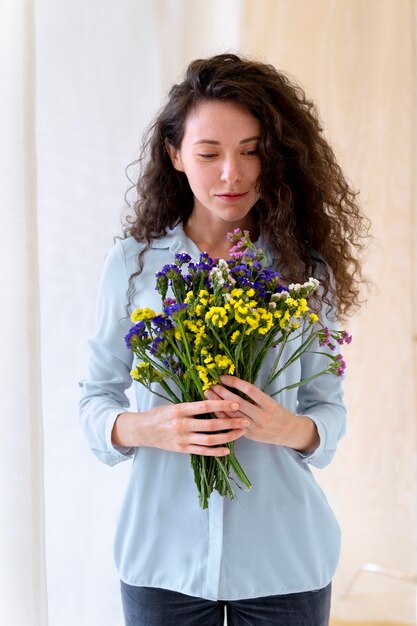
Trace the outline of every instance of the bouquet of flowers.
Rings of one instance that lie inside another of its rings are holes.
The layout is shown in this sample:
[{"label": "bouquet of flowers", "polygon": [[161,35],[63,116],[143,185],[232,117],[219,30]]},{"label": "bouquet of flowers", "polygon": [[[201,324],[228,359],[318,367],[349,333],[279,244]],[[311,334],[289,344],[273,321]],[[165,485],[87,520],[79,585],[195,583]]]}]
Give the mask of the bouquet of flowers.
[{"label": "bouquet of flowers", "polygon": [[[207,253],[201,253],[199,263],[193,263],[189,254],[175,254],[175,263],[164,266],[156,275],[156,288],[162,299],[162,312],[156,312],[148,308],[135,309],[131,316],[133,324],[125,338],[126,345],[139,360],[131,372],[132,378],[163,399],[175,403],[204,400],[204,391],[217,383],[222,374],[231,374],[255,384],[265,356],[272,347],[277,352],[268,379],[261,389],[265,392],[280,375],[318,340],[320,346],[335,348],[335,343],[350,343],[351,338],[346,331],[331,331],[321,323],[318,316],[308,304],[308,298],[319,288],[319,282],[313,277],[303,284],[284,285],[279,274],[269,267],[263,250],[256,247],[249,238],[249,232],[237,229],[227,237],[234,244],[230,251],[231,260],[211,259]],[[236,497],[231,482],[249,489],[251,484],[236,456],[233,442],[226,444],[231,452],[225,457],[190,455],[201,508],[207,508],[210,495],[214,489],[231,499]],[[345,363],[341,355],[322,351],[329,361],[325,368],[291,386],[298,386],[324,374],[343,375]],[[286,361],[281,361],[287,343],[300,336],[302,340]],[[290,386],[284,386],[269,395],[275,396]]]}]

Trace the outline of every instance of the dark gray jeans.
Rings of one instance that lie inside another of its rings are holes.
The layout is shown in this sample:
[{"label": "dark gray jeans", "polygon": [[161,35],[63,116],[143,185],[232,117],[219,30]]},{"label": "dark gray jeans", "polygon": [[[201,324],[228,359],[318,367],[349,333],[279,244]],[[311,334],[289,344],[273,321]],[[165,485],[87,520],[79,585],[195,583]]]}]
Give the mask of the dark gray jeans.
[{"label": "dark gray jeans", "polygon": [[212,601],[186,595],[177,592],[156,588],[130,586],[122,582],[121,586],[122,600],[126,626],[223,626],[225,606],[228,626],[328,626],[329,622],[331,593],[331,584],[320,590],[232,601]]}]

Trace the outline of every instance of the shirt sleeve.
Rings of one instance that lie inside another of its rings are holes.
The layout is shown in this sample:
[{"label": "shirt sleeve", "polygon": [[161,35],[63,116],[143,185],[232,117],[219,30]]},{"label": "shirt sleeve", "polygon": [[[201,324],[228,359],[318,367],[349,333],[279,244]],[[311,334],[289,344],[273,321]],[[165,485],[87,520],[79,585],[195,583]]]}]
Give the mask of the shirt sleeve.
[{"label": "shirt sleeve", "polygon": [[97,310],[97,323],[95,335],[89,339],[90,353],[88,376],[78,383],[81,389],[80,410],[80,421],[91,450],[104,464],[113,465],[129,458],[135,449],[112,446],[111,435],[114,423],[118,415],[129,408],[129,401],[125,392],[132,383],[130,374],[133,358],[132,353],[125,347],[124,338],[131,325],[125,309],[128,278],[123,248],[120,240],[106,257],[100,283]]},{"label": "shirt sleeve", "polygon": [[[299,387],[297,413],[308,417],[315,423],[319,437],[319,445],[311,454],[298,453],[302,460],[318,468],[323,468],[331,462],[335,453],[338,442],[346,432],[346,408],[344,403],[342,385],[344,376],[332,374],[325,374]],[[326,352],[336,355],[340,352],[337,342],[333,351],[328,346],[320,347],[317,339],[308,352],[301,356],[301,379],[304,380],[329,366],[329,359],[325,356]],[[330,319],[325,311],[321,316],[323,324],[331,330],[339,330],[338,323]]]}]

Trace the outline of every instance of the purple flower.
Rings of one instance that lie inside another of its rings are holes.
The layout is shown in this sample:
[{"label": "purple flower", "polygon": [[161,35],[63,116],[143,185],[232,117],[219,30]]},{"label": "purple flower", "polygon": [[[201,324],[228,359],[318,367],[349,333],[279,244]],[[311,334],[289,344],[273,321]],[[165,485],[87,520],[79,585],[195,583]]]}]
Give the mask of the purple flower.
[{"label": "purple flower", "polygon": [[146,325],[145,325],[144,321],[140,321],[130,328],[129,332],[127,334],[124,338],[125,343],[127,348],[132,350],[137,342],[141,340],[145,340],[149,338],[149,335],[146,329]]},{"label": "purple flower", "polygon": [[165,315],[169,316],[173,316],[174,315],[180,311],[187,308],[188,305],[185,303],[175,303],[164,308],[164,311]]},{"label": "purple flower", "polygon": [[242,251],[237,251],[232,249],[231,248],[229,252],[231,259],[235,260],[239,260],[244,256],[244,252]]},{"label": "purple flower", "polygon": [[318,333],[319,338],[319,345],[322,346],[329,345],[330,343],[330,337],[331,337],[329,328],[328,327],[324,327],[324,329]]},{"label": "purple flower", "polygon": [[342,355],[338,355],[337,358],[337,362],[335,367],[335,371],[337,375],[343,375],[346,369],[346,363],[343,358]]},{"label": "purple flower", "polygon": [[342,331],[341,335],[342,339],[342,343],[350,344],[352,341],[352,336],[346,331]]},{"label": "purple flower", "polygon": [[188,263],[191,261],[191,257],[189,254],[185,253],[179,253],[175,255],[175,263],[180,267],[184,264]]},{"label": "purple flower", "polygon": [[[164,315],[158,315],[153,318],[152,323],[158,332],[168,331],[173,329],[173,325],[170,319]],[[172,299],[167,299],[173,301],[164,307],[171,306],[177,303]]]},{"label": "purple flower", "polygon": [[166,298],[163,302],[163,306],[169,306],[176,303],[176,300],[173,298]]},{"label": "purple flower", "polygon": [[157,336],[152,342],[150,349],[151,354],[156,355],[158,351],[158,347],[162,344],[166,343],[166,341],[163,337]]},{"label": "purple flower", "polygon": [[163,365],[169,370],[171,370],[174,374],[178,376],[181,372],[181,368],[180,364],[176,361],[175,362],[171,356],[169,356],[169,358],[162,360]]},{"label": "purple flower", "polygon": [[252,281],[248,278],[244,276],[238,276],[236,281],[238,286],[240,287],[249,286],[247,287],[252,287]]},{"label": "purple flower", "polygon": [[234,278],[242,276],[247,276],[245,277],[249,278],[251,274],[250,270],[247,266],[243,264],[238,264],[240,265],[237,265],[233,268],[231,268],[231,273]]},{"label": "purple flower", "polygon": [[253,285],[254,289],[258,291],[261,298],[265,298],[266,294],[266,290],[262,282],[258,281],[254,281]]}]

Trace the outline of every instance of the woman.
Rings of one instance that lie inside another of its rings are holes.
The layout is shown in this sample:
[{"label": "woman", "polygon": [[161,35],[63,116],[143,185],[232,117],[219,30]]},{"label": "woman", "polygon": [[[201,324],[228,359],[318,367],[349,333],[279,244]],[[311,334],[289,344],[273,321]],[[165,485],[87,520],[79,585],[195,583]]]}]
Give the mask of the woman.
[{"label": "woman", "polygon": [[[131,383],[132,356],[122,341],[131,324],[126,312],[143,305],[160,311],[161,303],[155,289],[155,273],[174,260],[175,253],[186,252],[195,260],[203,250],[214,258],[230,258],[227,233],[237,228],[248,230],[252,241],[263,248],[288,282],[301,282],[316,275],[322,284],[320,316],[327,326],[334,327],[338,316],[346,315],[359,304],[360,265],[357,256],[368,226],[323,134],[314,108],[301,89],[274,68],[229,53],[190,63],[183,82],[172,87],[168,101],[151,127],[140,161],[144,165],[136,186],[137,197],[123,235],[107,257],[101,283],[97,332],[91,341],[90,377],[82,383],[81,420],[91,447],[101,461],[111,465],[133,457],[132,471],[117,529],[115,551],[127,626],[222,624],[225,606],[229,624],[323,626],[329,622],[331,583],[339,557],[340,527],[308,466],[325,467],[332,459],[346,424],[340,377],[325,376],[281,394],[279,403],[256,386],[232,376],[224,376],[199,403],[166,404],[141,386],[136,385],[137,410],[129,413],[125,390]],[[188,454],[223,456],[230,452],[225,444],[232,441],[253,489],[239,493],[239,503],[212,494],[207,511],[198,506]],[[289,368],[288,382],[296,382],[319,370],[321,355],[310,353]],[[218,419],[198,418],[211,411]],[[266,376],[267,360],[259,377]],[[244,400],[238,392],[243,392],[251,401]]]}]

